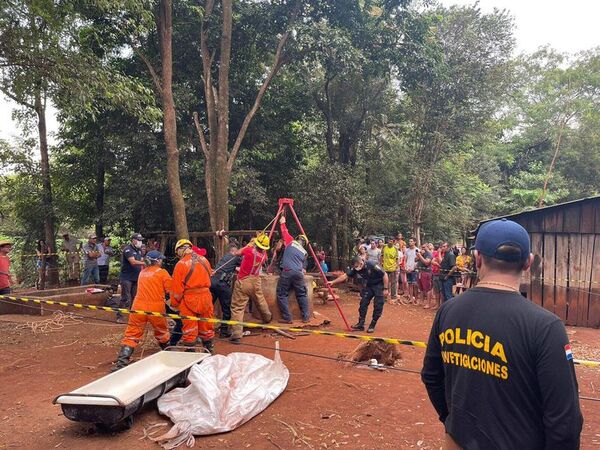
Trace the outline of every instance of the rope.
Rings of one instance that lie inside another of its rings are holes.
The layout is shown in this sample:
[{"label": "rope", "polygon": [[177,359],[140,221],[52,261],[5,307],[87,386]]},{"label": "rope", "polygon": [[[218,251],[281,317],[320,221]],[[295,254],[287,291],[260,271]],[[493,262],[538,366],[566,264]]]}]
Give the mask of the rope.
[{"label": "rope", "polygon": [[18,330],[29,329],[35,334],[42,333],[42,334],[59,331],[65,328],[65,326],[76,325],[84,322],[77,319],[73,313],[65,313],[61,311],[55,311],[50,318],[38,321],[32,321],[18,325],[14,328]]}]

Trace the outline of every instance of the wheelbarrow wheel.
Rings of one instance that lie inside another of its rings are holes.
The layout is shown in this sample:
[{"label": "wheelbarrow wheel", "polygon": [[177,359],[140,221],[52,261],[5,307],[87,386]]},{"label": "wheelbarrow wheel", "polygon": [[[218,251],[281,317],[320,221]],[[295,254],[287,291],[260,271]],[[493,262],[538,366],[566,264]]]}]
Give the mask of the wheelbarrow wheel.
[{"label": "wheelbarrow wheel", "polygon": [[97,423],[95,425],[99,432],[104,433],[109,433],[120,432],[128,430],[133,426],[134,421],[133,416],[130,416],[118,422],[113,424]]}]

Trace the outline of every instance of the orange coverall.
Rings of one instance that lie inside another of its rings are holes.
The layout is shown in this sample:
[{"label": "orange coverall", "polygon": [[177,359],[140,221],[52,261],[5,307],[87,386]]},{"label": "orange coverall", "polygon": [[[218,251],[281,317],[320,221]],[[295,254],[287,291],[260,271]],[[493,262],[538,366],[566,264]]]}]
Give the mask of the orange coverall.
[{"label": "orange coverall", "polygon": [[[184,282],[192,267],[193,262],[191,253],[184,256],[176,265],[173,272],[173,283],[172,287],[173,297],[171,302],[174,307],[178,308],[181,315],[209,318],[213,318],[213,307],[212,296],[209,289],[211,284],[210,278],[211,268],[209,261],[204,257],[194,254],[195,262],[193,271],[186,284]],[[204,341],[212,339],[214,335],[214,329],[213,324],[207,322],[183,320],[183,330],[182,344],[191,345],[195,343],[198,336]]]},{"label": "orange coverall", "polygon": [[[137,292],[131,308],[132,309],[164,313],[166,312],[165,303],[165,295],[171,290],[172,278],[166,270],[156,266],[150,266],[145,268],[141,271],[138,279]],[[159,343],[164,344],[168,342],[170,338],[166,318],[131,314],[129,318],[122,344],[135,348],[142,337],[147,322],[150,322],[154,330],[154,334]]]}]

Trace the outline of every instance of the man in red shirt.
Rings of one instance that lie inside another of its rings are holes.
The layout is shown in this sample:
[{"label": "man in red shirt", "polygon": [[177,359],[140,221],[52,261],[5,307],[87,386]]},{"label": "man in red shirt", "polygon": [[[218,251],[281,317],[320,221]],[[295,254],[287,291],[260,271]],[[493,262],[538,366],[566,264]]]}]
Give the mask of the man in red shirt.
[{"label": "man in red shirt", "polygon": [[[270,248],[270,242],[269,237],[264,234],[260,234],[245,247],[233,254],[237,256],[242,256],[238,275],[234,286],[231,305],[231,320],[241,322],[244,318],[244,312],[249,299],[253,299],[264,322],[269,323],[272,319],[272,315],[262,291],[260,274],[262,266],[267,258],[266,250]],[[240,325],[233,325],[230,341],[234,343],[239,343],[243,332],[243,327]]]},{"label": "man in red shirt", "polygon": [[5,295],[10,294],[11,290],[10,287],[12,283],[12,278],[10,274],[10,260],[8,254],[12,249],[12,242],[6,241],[2,240],[4,241],[0,241],[0,295]]}]

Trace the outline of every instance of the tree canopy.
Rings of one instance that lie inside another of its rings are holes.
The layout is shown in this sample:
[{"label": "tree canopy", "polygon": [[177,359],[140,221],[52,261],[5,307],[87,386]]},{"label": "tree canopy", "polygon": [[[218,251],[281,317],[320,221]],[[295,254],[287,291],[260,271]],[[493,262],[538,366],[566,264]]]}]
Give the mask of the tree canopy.
[{"label": "tree canopy", "polygon": [[[4,166],[0,188],[0,234],[19,235],[31,240],[50,232],[43,218],[53,218],[52,231],[95,229],[98,234],[176,230],[181,236],[190,231],[263,228],[274,216],[278,197],[293,197],[310,238],[329,247],[335,258],[347,258],[355,235],[404,233],[425,241],[460,240],[483,218],[598,194],[600,189],[600,48],[569,56],[544,47],[532,54],[516,55],[512,16],[505,10],[483,13],[477,6],[445,7],[402,0],[356,0],[182,1],[120,0],[48,1],[12,0],[0,6],[0,72],[2,91],[19,105],[15,113],[24,127],[21,141],[0,143],[0,157]],[[40,125],[40,110],[47,100],[56,105],[60,126],[56,144],[47,149],[47,160],[36,151],[43,141],[42,132],[31,134],[32,124]]]}]

